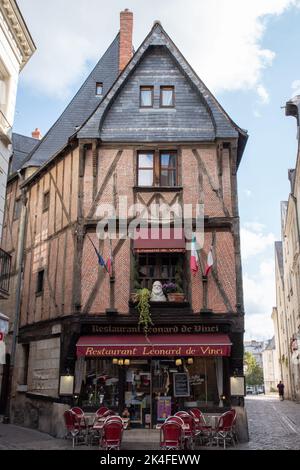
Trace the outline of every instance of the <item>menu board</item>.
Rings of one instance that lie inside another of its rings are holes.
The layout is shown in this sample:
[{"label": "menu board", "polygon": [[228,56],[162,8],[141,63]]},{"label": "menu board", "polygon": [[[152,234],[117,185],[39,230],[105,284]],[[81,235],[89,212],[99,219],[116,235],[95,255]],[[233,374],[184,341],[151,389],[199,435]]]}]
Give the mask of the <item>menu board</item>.
[{"label": "menu board", "polygon": [[189,377],[187,373],[174,373],[173,376],[173,384],[174,396],[177,397],[189,397],[190,395],[190,390]]}]

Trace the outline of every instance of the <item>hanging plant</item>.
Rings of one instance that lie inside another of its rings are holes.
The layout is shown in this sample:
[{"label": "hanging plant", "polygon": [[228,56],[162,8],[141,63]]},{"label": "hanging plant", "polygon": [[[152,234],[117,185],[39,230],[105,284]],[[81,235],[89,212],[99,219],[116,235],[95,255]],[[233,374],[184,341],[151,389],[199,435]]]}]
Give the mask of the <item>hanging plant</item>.
[{"label": "hanging plant", "polygon": [[139,313],[139,325],[142,326],[144,332],[146,336],[147,335],[150,325],[154,325],[153,324],[151,317],[150,308],[150,304],[149,302],[151,293],[150,292],[147,288],[143,288],[138,290],[137,295],[138,302],[136,307]]}]

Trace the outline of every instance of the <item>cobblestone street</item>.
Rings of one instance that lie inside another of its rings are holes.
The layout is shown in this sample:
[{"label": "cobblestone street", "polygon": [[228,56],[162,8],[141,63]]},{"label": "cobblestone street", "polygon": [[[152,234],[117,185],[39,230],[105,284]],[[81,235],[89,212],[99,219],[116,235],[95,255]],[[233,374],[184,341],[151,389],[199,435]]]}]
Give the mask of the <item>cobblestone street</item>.
[{"label": "cobblestone street", "polygon": [[247,397],[246,404],[250,437],[250,441],[248,444],[239,446],[239,448],[256,450],[255,449],[300,450],[300,404],[289,401],[280,402],[277,395],[271,396],[258,395]]},{"label": "cobblestone street", "polygon": [[[300,450],[300,404],[288,401],[280,402],[277,396],[268,396],[260,395],[247,397],[246,402],[250,435],[250,442],[246,444],[239,444],[236,449],[247,450],[266,450],[270,449],[285,450]],[[0,450],[11,449],[47,449],[51,450],[58,449],[71,449],[72,445],[71,441],[62,439],[56,439],[46,434],[40,432],[11,425],[0,424]],[[122,448],[124,450],[153,450],[158,449],[158,431],[144,431],[136,430],[125,432]],[[97,446],[93,447],[87,447],[83,445],[77,447],[76,450],[84,450],[89,449],[98,450]]]}]

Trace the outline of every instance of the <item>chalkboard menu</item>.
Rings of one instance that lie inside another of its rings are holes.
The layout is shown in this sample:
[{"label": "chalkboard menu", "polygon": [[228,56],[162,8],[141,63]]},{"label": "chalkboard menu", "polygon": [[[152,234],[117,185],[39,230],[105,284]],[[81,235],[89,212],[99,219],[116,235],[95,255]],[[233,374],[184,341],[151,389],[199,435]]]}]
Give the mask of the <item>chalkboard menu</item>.
[{"label": "chalkboard menu", "polygon": [[188,397],[190,396],[190,392],[189,377],[187,373],[174,373],[173,376],[173,384],[174,396],[177,397]]}]

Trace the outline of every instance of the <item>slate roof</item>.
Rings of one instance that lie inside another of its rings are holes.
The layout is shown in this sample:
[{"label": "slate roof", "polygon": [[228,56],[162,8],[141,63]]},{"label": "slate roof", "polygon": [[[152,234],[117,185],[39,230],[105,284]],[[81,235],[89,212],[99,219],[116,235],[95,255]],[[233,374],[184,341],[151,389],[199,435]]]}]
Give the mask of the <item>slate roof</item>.
[{"label": "slate roof", "polygon": [[[194,86],[198,89],[202,99],[205,103],[210,114],[215,130],[214,138],[235,138],[240,136],[240,154],[242,154],[248,137],[247,132],[238,127],[231,119],[194,71],[183,56],[162,27],[160,23],[155,23],[152,29],[127,66],[118,78],[109,92],[104,98],[90,118],[78,132],[78,138],[99,138],[101,135],[101,127],[104,121],[106,114],[119,91],[124,85],[127,79],[134,71],[144,56],[149,47],[154,46],[162,46],[166,47],[184,73],[189,79]],[[199,134],[198,140],[208,141],[208,136]]]},{"label": "slate roof", "polygon": [[282,241],[276,241],[275,244],[275,253],[278,261],[278,265],[281,278],[283,279],[284,275],[283,258],[283,246]]},{"label": "slate roof", "polygon": [[[69,138],[76,133],[76,126],[80,127],[93,112],[112,85],[116,79],[119,73],[119,34],[118,34],[74,97],[59,118],[50,129],[40,142],[37,147],[29,156],[23,167],[34,166],[41,166],[49,159],[67,144]],[[103,93],[102,97],[96,96],[95,91],[97,82],[103,82]]]},{"label": "slate roof", "polygon": [[32,152],[34,148],[38,145],[39,141],[36,139],[16,133],[12,133],[12,155],[9,170],[9,176],[12,176],[15,172],[21,168],[23,163],[27,158],[30,152]]},{"label": "slate roof", "polygon": [[267,343],[266,348],[265,346],[265,350],[274,350],[275,348],[275,337],[273,336]]}]

